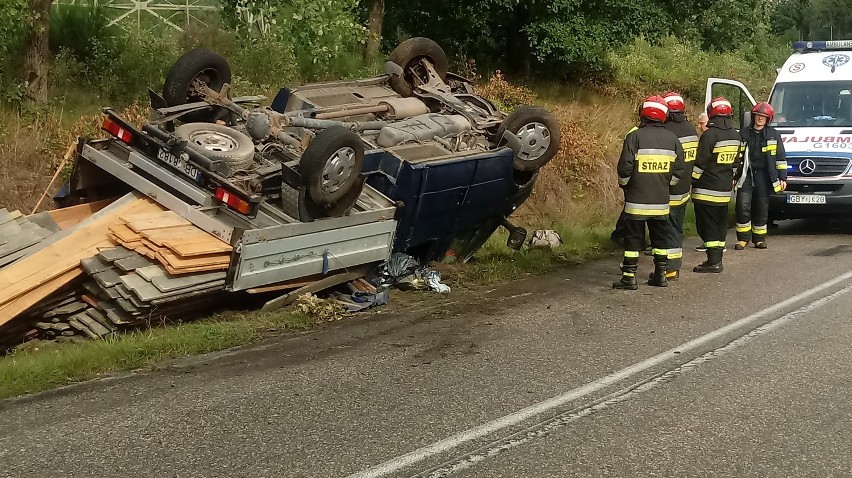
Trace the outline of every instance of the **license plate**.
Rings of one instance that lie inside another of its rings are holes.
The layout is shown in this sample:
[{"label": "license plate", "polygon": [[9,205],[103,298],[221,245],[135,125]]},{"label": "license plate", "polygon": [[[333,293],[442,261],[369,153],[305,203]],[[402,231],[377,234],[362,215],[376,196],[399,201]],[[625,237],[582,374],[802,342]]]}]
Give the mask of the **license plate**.
[{"label": "license plate", "polygon": [[790,204],[826,204],[826,195],[795,194],[787,196],[787,202]]},{"label": "license plate", "polygon": [[160,148],[157,153],[157,158],[186,176],[196,181],[199,181],[201,177],[201,173],[198,168],[189,163],[182,158],[174,155],[168,151]]}]

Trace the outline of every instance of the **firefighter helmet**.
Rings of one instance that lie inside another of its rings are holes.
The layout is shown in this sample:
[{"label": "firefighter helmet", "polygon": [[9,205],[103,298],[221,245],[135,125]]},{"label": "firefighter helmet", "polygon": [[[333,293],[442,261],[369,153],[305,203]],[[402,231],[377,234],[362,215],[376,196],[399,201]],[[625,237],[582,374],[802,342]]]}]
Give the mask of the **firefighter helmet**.
[{"label": "firefighter helmet", "polygon": [[683,97],[679,93],[672,91],[670,91],[663,94],[663,98],[665,99],[669,112],[684,112],[685,108]]},{"label": "firefighter helmet", "polygon": [[707,107],[708,117],[712,118],[718,116],[731,116],[733,112],[731,104],[726,98],[720,96],[713,99]]},{"label": "firefighter helmet", "polygon": [[751,109],[752,116],[757,115],[761,115],[767,117],[767,122],[771,122],[774,116],[774,110],[771,105],[766,102],[759,102]]},{"label": "firefighter helmet", "polygon": [[639,114],[640,118],[661,123],[665,122],[668,112],[668,108],[664,99],[661,96],[653,95],[646,98],[640,106]]}]

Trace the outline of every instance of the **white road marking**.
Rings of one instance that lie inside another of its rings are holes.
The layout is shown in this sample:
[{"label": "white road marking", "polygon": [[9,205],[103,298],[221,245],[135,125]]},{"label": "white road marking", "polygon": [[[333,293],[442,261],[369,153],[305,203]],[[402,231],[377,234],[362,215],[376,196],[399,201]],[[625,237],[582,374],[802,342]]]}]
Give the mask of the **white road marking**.
[{"label": "white road marking", "polygon": [[852,278],[852,270],[769,307],[668,350],[594,381],[518,411],[456,434],[431,444],[391,459],[376,466],[351,475],[346,478],[377,478],[385,476],[432,457],[452,450],[464,444],[509,427],[514,426],[551,410],[606,388],[668,361],[683,353],[699,348],[732,332],[798,303],[811,296]]},{"label": "white road marking", "polygon": [[578,407],[528,427],[520,431],[493,441],[459,457],[447,461],[431,469],[419,473],[413,477],[443,478],[473,466],[504,451],[517,447],[538,438],[544,437],[561,427],[627,400],[634,396],[648,391],[673,380],[677,377],[695,369],[699,366],[746,344],[754,339],[795,319],[806,313],[816,309],[844,294],[852,291],[851,285],[754,329],[723,346],[705,353],[674,368],[642,380],[590,403]]}]

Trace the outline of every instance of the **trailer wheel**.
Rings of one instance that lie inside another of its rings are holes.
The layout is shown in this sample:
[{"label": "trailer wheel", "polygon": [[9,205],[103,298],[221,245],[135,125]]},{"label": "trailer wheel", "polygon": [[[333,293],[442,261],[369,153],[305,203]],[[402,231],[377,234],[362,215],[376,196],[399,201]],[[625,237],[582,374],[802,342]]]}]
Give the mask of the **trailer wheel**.
[{"label": "trailer wheel", "polygon": [[[169,70],[164,83],[163,96],[169,106],[174,106],[203,101],[202,95],[193,88],[194,81],[198,80],[205,84],[211,89],[218,92],[226,83],[230,83],[232,79],[232,74],[230,66],[226,59],[211,50],[200,48],[196,48],[187,52],[178,59]],[[185,122],[213,122],[226,117],[230,114],[225,108],[212,106],[205,110],[188,113],[183,116]]]},{"label": "trailer wheel", "polygon": [[352,197],[351,190],[359,184],[364,185],[359,179],[364,156],[364,144],[356,133],[342,126],[336,126],[324,130],[316,135],[303,154],[299,164],[299,169],[311,200],[319,206],[349,207],[338,203],[345,198],[354,202],[358,195]]},{"label": "trailer wheel", "polygon": [[437,43],[430,39],[422,37],[416,37],[404,41],[391,52],[388,59],[401,67],[403,71],[403,77],[392,75],[389,81],[391,88],[403,97],[412,96],[416,83],[415,78],[419,78],[423,82],[428,82],[428,77],[419,61],[425,59],[430,62],[440,77],[442,81],[446,79],[449,65],[448,58],[445,52]]},{"label": "trailer wheel", "polygon": [[519,137],[520,143],[514,152],[513,169],[520,171],[537,171],[554,157],[560,146],[561,136],[560,125],[553,115],[543,108],[532,106],[525,106],[517,109],[504,120],[498,131],[498,141],[502,141],[504,132],[508,131]]},{"label": "trailer wheel", "polygon": [[188,146],[214,161],[220,161],[222,174],[227,177],[237,170],[245,169],[253,163],[255,151],[253,141],[246,135],[227,126],[209,123],[187,123],[176,128],[175,134],[179,139],[187,141]]}]

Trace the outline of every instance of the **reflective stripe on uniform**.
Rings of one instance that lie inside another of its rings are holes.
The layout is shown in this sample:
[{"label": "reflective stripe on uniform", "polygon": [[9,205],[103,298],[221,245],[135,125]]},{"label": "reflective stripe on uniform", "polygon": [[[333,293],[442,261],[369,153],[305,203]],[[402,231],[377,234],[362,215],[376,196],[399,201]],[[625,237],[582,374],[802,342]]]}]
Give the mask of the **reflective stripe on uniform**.
[{"label": "reflective stripe on uniform", "polygon": [[781,189],[781,184],[779,180],[775,180],[777,181],[773,182],[773,188],[775,193],[781,192],[782,188]]},{"label": "reflective stripe on uniform", "polygon": [[628,184],[630,180],[630,177],[619,177],[618,180],[619,185],[624,186]]},{"label": "reflective stripe on uniform", "polygon": [[665,216],[669,214],[669,207],[668,203],[664,204],[643,204],[626,202],[624,210],[627,214],[642,216]]},{"label": "reflective stripe on uniform", "polygon": [[707,248],[724,248],[725,246],[725,241],[708,241],[703,244]]},{"label": "reflective stripe on uniform", "polygon": [[777,150],[777,140],[773,139],[769,139],[768,141],[767,139],[767,145],[762,148],[762,152],[768,152],[772,154],[775,154]]},{"label": "reflective stripe on uniform", "polygon": [[776,169],[780,171],[784,171],[788,169],[788,165],[786,161],[777,161],[776,164]]},{"label": "reflective stripe on uniform", "polygon": [[731,152],[729,151],[737,152],[740,147],[740,140],[722,140],[714,144],[713,153],[722,152]]},{"label": "reflective stripe on uniform", "polygon": [[731,199],[731,191],[716,191],[707,189],[693,188],[692,195],[693,200],[712,202],[717,203],[728,203]]},{"label": "reflective stripe on uniform", "polygon": [[666,173],[670,172],[671,164],[676,158],[676,152],[671,150],[651,148],[640,148],[636,153],[637,171],[640,173]]},{"label": "reflective stripe on uniform", "polygon": [[666,254],[668,259],[677,259],[682,258],[683,254],[683,249],[681,248],[675,248],[671,249],[668,249],[667,254]]},{"label": "reflective stripe on uniform", "polygon": [[690,162],[694,161],[696,156],[698,143],[698,136],[694,135],[689,136],[679,137],[681,144],[684,151],[684,162]]},{"label": "reflective stripe on uniform", "polygon": [[753,232],[758,235],[764,235],[766,234],[768,230],[768,225],[764,225],[760,226],[756,225],[754,226],[753,227]]},{"label": "reflective stripe on uniform", "polygon": [[684,204],[691,198],[690,193],[684,193],[686,194],[674,195],[670,195],[669,206],[679,206]]},{"label": "reflective stripe on uniform", "polygon": [[632,273],[624,272],[621,274],[625,277],[635,277],[635,273]]},{"label": "reflective stripe on uniform", "polygon": [[639,256],[639,251],[624,251],[624,257],[627,258],[638,258]]},{"label": "reflective stripe on uniform", "polygon": [[700,178],[704,171],[703,169],[696,166],[694,166],[692,174],[692,178],[696,179]]},{"label": "reflective stripe on uniform", "polygon": [[661,249],[655,248],[653,249],[652,250],[652,254],[656,256],[665,256],[668,254],[668,250],[666,249]]},{"label": "reflective stripe on uniform", "polygon": [[736,225],[736,232],[742,232],[740,233],[749,232],[753,229],[752,228],[751,222],[747,222],[749,223],[742,223],[744,224],[738,223]]}]

